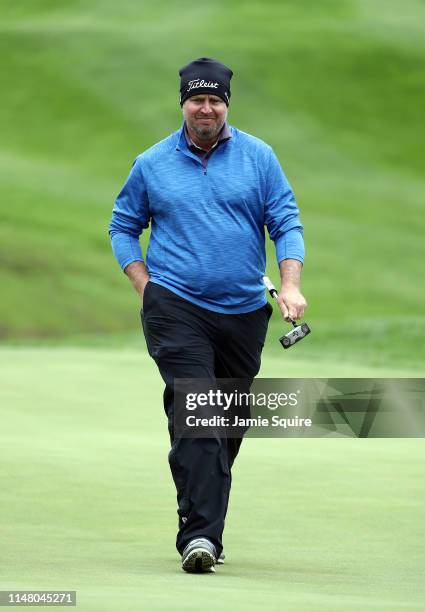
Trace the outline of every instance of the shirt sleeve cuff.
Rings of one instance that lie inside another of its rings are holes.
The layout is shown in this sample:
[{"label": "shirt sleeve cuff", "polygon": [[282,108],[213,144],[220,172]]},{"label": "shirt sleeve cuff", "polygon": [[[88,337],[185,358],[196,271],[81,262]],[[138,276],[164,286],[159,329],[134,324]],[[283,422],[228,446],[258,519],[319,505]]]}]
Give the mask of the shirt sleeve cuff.
[{"label": "shirt sleeve cuff", "polygon": [[130,263],[136,261],[143,261],[142,253],[138,239],[128,234],[122,233],[113,234],[111,241],[114,254],[123,271]]},{"label": "shirt sleeve cuff", "polygon": [[278,238],[275,243],[276,255],[278,264],[285,259],[294,259],[304,263],[304,257],[305,253],[304,242],[302,232],[298,229],[292,229]]}]

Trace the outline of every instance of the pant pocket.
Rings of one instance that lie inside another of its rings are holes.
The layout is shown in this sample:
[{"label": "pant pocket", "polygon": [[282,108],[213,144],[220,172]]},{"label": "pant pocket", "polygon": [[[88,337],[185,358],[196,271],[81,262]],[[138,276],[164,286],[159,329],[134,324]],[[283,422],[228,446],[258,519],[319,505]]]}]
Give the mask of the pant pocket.
[{"label": "pant pocket", "polygon": [[268,301],[265,305],[266,315],[267,313],[267,318],[269,321],[273,312],[273,308],[271,304]]}]

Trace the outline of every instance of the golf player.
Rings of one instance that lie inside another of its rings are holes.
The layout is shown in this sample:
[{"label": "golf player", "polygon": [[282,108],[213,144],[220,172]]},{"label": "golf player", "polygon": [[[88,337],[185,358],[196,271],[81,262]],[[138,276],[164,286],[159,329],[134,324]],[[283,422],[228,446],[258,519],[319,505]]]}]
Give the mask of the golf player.
[{"label": "golf player", "polygon": [[[142,300],[142,324],[149,354],[155,361],[165,384],[163,399],[171,442],[169,462],[177,493],[179,525],[176,543],[184,570],[190,572],[210,572],[224,560],[222,538],[231,484],[231,469],[242,439],[220,438],[180,438],[174,435],[174,378],[242,378],[251,382],[257,374],[272,308],[267,302],[262,278],[266,268],[265,227],[274,242],[281,278],[278,302],[283,318],[297,320],[303,316],[306,302],[300,291],[300,275],[304,257],[303,231],[294,195],[271,147],[259,139],[228,124],[227,117],[231,94],[230,83],[233,73],[226,65],[209,58],[199,58],[180,69],[180,102],[184,119],[182,127],[138,156],[115,203],[109,229],[114,255]],[[145,263],[139,243],[139,236],[150,224],[151,232]],[[262,101],[267,105],[267,91]]]}]

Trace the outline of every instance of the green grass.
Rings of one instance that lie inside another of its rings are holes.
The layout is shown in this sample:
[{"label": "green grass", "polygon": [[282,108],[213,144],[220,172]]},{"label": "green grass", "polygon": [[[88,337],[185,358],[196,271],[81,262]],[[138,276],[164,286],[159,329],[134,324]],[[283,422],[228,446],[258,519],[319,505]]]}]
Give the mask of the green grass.
[{"label": "green grass", "polygon": [[[210,54],[227,62],[235,71],[229,119],[233,124],[266,140],[274,147],[296,192],[304,220],[307,254],[302,286],[309,303],[308,319],[314,331],[309,345],[317,354],[326,349],[328,359],[387,367],[423,367],[425,342],[423,304],[423,143],[424,139],[422,73],[424,45],[420,27],[424,17],[424,3],[410,0],[401,7],[395,2],[352,0],[301,3],[265,1],[199,3],[173,0],[148,3],[64,0],[60,3],[36,0],[27,5],[4,1],[0,10],[0,39],[2,91],[0,125],[2,140],[0,147],[0,281],[2,288],[0,337],[5,341],[69,341],[78,337],[125,336],[138,327],[134,296],[111,254],[107,231],[112,205],[136,154],[180,126],[177,69],[193,57]],[[268,244],[268,273],[277,281],[273,245]],[[147,233],[141,240],[146,251]]]},{"label": "green grass", "polygon": [[[182,573],[174,546],[176,521],[175,494],[167,463],[168,437],[161,401],[162,382],[152,361],[137,351],[112,349],[12,348],[0,350],[1,400],[1,498],[2,562],[0,589],[77,589],[78,609],[85,612],[129,610],[211,609],[219,604],[220,610],[294,610],[298,611],[423,610],[424,528],[422,514],[425,492],[423,476],[424,447],[420,440],[378,439],[245,440],[234,469],[233,489],[225,534],[226,563],[215,575],[195,576]],[[344,375],[336,364],[322,362],[316,375]],[[263,363],[262,376],[275,376],[278,364],[267,356]],[[292,366],[287,372],[295,377],[305,370]],[[357,375],[366,375],[366,370],[358,368]]]}]

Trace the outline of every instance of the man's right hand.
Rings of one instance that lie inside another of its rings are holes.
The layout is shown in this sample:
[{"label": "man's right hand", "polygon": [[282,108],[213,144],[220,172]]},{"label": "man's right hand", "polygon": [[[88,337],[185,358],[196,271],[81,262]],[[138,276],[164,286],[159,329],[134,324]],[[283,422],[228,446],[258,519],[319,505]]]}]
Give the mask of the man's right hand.
[{"label": "man's right hand", "polygon": [[144,292],[146,285],[150,278],[145,266],[144,262],[140,261],[135,261],[126,266],[124,271],[131,281],[137,293],[139,294],[143,306],[143,298]]},{"label": "man's right hand", "polygon": [[141,290],[140,295],[142,306],[143,308],[143,302],[145,289],[148,281],[149,281],[149,277],[146,282],[144,284],[142,289]]}]

